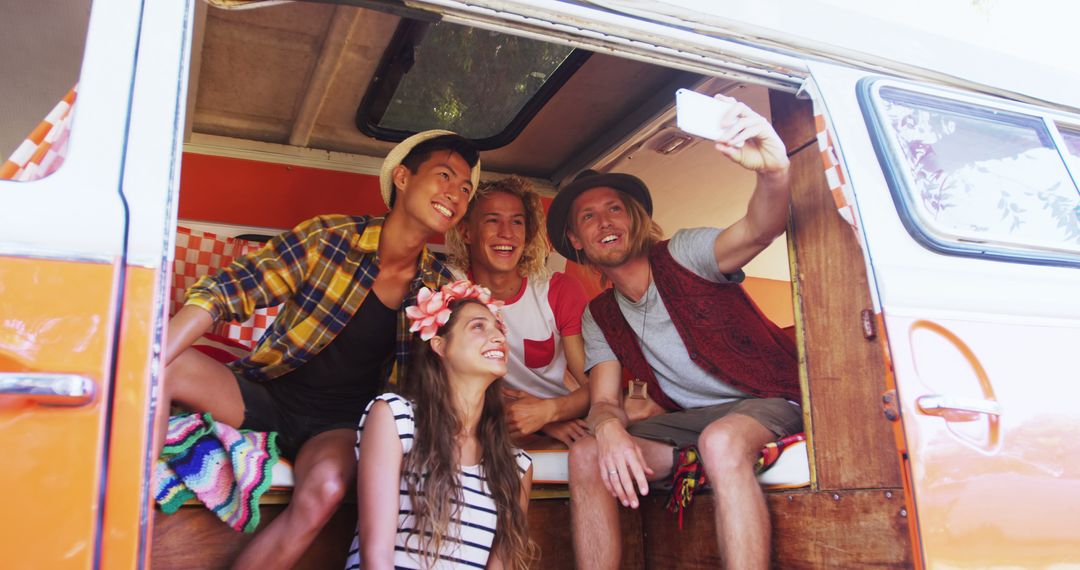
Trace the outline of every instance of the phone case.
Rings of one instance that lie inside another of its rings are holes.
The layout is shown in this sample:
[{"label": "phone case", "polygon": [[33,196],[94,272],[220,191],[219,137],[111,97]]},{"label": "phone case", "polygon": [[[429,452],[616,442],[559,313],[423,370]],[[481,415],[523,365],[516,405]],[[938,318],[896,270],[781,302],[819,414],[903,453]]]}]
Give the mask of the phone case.
[{"label": "phone case", "polygon": [[678,89],[676,93],[677,127],[688,133],[710,140],[716,140],[720,137],[721,131],[720,121],[731,105],[706,95],[685,89]]}]

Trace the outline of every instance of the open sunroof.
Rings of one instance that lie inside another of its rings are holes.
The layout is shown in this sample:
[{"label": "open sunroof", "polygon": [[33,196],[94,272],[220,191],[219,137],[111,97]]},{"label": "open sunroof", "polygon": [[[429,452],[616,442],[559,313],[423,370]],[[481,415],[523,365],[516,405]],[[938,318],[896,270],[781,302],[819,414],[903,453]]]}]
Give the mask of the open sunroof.
[{"label": "open sunroof", "polygon": [[358,110],[357,126],[364,133],[382,140],[399,141],[418,131],[437,128],[451,130],[475,141],[481,150],[494,149],[509,143],[554,93],[586,60],[589,53],[567,47],[500,33],[440,22],[423,22],[407,20],[400,25]]}]

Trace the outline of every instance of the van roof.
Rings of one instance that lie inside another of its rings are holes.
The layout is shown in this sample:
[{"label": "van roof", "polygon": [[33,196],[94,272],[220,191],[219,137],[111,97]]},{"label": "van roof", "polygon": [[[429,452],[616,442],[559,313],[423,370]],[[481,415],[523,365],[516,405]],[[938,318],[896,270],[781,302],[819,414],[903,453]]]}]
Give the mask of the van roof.
[{"label": "van roof", "polygon": [[797,52],[852,65],[941,82],[1018,99],[1080,109],[1080,70],[1075,63],[1074,35],[1066,29],[1080,14],[1080,8],[1041,0],[1019,5],[933,0],[886,4],[839,0],[779,0],[770,3],[703,0],[661,0],[649,3],[614,0],[602,2],[608,9],[659,22],[683,21],[688,27],[710,35],[732,37],[788,53]]}]

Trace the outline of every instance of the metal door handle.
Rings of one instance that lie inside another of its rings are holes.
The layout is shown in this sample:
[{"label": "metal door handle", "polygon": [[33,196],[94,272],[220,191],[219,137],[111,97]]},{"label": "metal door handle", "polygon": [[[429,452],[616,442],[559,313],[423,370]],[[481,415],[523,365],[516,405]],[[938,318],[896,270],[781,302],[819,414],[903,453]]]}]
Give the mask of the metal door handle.
[{"label": "metal door handle", "polygon": [[956,398],[938,395],[926,395],[916,398],[916,406],[920,412],[927,415],[942,416],[963,416],[971,414],[983,414],[997,417],[1001,415],[1001,410],[998,402],[991,400],[968,398]]},{"label": "metal door handle", "polygon": [[26,399],[42,405],[65,406],[81,406],[92,402],[94,394],[94,382],[85,376],[67,374],[29,373],[0,373],[0,398],[9,397]]}]

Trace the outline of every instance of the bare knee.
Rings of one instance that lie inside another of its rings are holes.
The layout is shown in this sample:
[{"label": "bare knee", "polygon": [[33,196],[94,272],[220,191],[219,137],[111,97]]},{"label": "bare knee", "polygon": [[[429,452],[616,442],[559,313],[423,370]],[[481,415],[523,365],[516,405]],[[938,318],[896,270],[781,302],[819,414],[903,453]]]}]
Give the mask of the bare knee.
[{"label": "bare knee", "polygon": [[300,486],[295,489],[291,504],[295,514],[306,527],[317,529],[322,527],[334,513],[344,498],[349,482],[337,467],[327,462],[315,466],[309,471]]},{"label": "bare knee", "polygon": [[182,403],[187,402],[191,399],[189,392],[192,380],[199,372],[199,368],[203,365],[200,360],[201,353],[193,349],[188,349],[178,355],[166,366],[163,384],[164,393],[170,400],[175,400]]},{"label": "bare knee", "polygon": [[585,437],[574,442],[570,448],[568,460],[569,464],[570,478],[574,481],[597,479],[598,468],[598,447],[595,437]]},{"label": "bare knee", "polygon": [[753,454],[757,450],[749,450],[745,442],[741,440],[733,430],[729,429],[722,423],[713,423],[704,430],[699,437],[698,447],[707,470],[714,478],[750,468],[755,458]]}]

